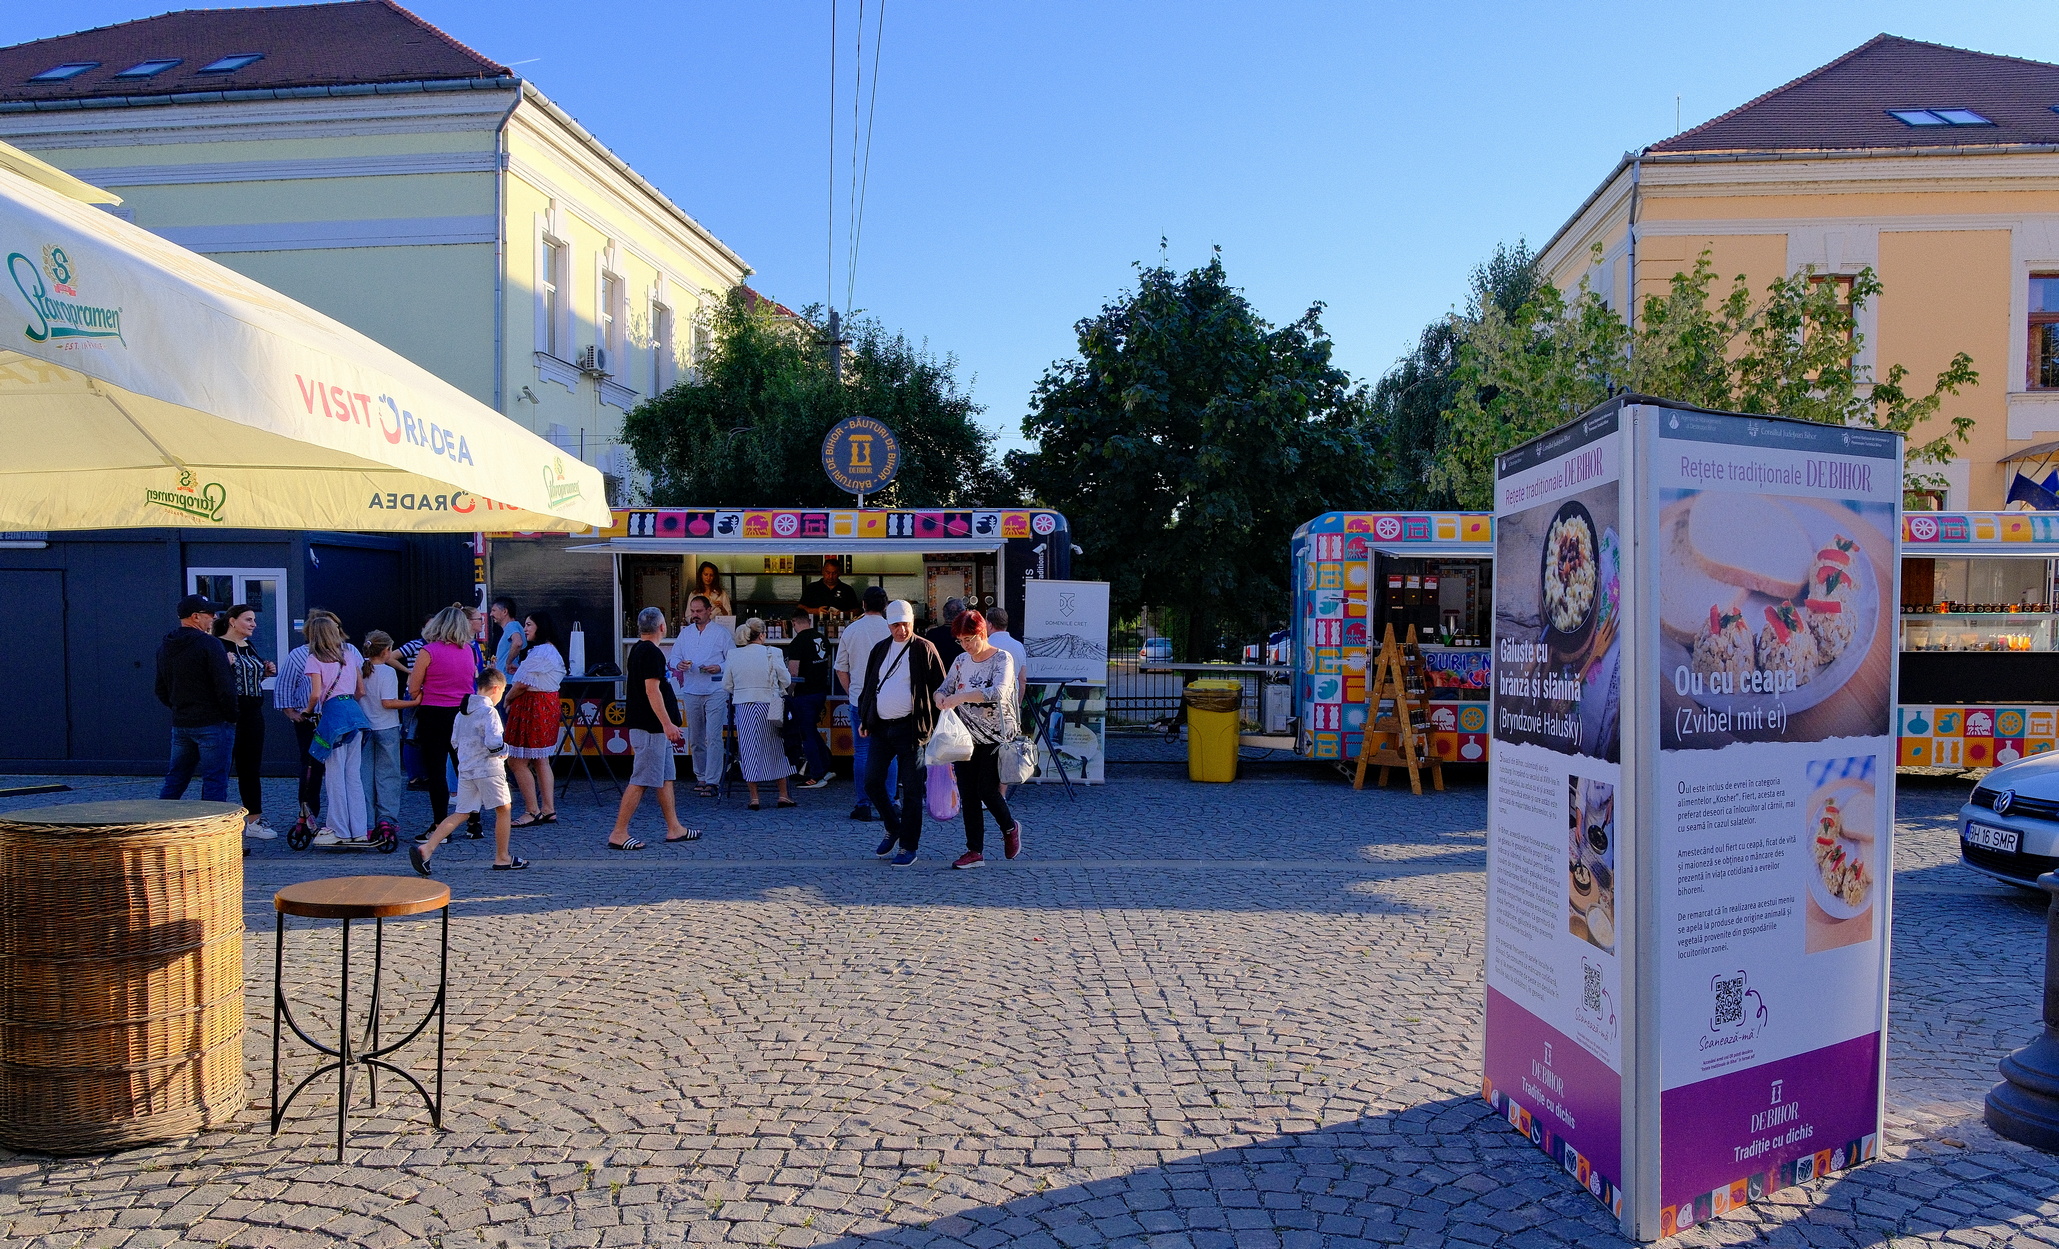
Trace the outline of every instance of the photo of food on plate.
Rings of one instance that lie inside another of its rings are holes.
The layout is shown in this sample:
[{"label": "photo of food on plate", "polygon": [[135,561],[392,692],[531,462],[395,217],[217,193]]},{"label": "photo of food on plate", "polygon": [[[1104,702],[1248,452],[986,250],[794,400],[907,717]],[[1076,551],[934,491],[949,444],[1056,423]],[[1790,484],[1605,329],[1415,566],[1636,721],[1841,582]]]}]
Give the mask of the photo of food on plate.
[{"label": "photo of food on plate", "polygon": [[1581,777],[1570,777],[1569,784],[1568,890],[1569,908],[1569,931],[1599,948],[1614,950],[1615,852],[1614,785]]},{"label": "photo of food on plate", "polygon": [[1805,949],[1814,954],[1872,939],[1874,901],[1880,890],[1881,852],[1879,815],[1874,784],[1875,758],[1868,757],[1812,761],[1804,769],[1811,788],[1803,805],[1808,853]]},{"label": "photo of food on plate", "polygon": [[1805,741],[1886,734],[1889,724],[1894,612],[1893,514],[1890,505],[1711,491],[1662,490],[1658,520],[1663,748],[1718,748],[1736,741]]},{"label": "photo of food on plate", "polygon": [[1619,757],[1618,725],[1620,698],[1617,643],[1622,621],[1622,547],[1618,519],[1619,489],[1613,482],[1497,519],[1496,528],[1495,735],[1500,740],[1540,745],[1558,752],[1614,761]]}]

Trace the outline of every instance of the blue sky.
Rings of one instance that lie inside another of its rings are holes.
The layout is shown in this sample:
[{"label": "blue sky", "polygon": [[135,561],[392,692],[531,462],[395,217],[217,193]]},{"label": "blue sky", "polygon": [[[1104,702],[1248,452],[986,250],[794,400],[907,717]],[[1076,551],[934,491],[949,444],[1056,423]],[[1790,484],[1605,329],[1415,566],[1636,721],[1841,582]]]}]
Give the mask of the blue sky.
[{"label": "blue sky", "polygon": [[[1010,445],[1043,368],[1072,349],[1072,324],[1126,287],[1134,260],[1198,264],[1219,244],[1230,274],[1269,318],[1283,322],[1320,299],[1343,366],[1370,380],[1407,349],[1421,326],[1461,300],[1468,270],[1503,240],[1545,241],[1626,150],[1669,134],[1705,120],[1885,32],[1997,53],[2059,62],[2059,27],[2021,3],[1376,4],[887,0],[855,304],[939,352],[951,352]],[[829,0],[564,4],[539,0],[413,0],[412,9],[484,54],[512,64],[751,263],[757,288],[795,307],[825,298],[829,178]],[[11,12],[0,37],[13,42],[166,11],[172,0],[88,0]],[[843,305],[855,0],[842,0],[834,302]],[[868,77],[881,0],[865,0]]]}]

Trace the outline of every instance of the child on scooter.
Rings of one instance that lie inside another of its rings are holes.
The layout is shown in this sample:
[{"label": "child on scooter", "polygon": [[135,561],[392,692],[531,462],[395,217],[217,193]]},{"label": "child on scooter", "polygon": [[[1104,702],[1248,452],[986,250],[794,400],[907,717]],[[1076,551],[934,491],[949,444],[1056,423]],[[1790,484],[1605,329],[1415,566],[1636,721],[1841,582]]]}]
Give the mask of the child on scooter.
[{"label": "child on scooter", "polygon": [[431,876],[431,858],[442,842],[474,813],[492,810],[495,816],[495,870],[527,869],[529,862],[510,853],[511,797],[505,766],[507,751],[497,705],[506,691],[506,677],[497,669],[488,666],[477,675],[474,694],[467,697],[455,721],[452,738],[458,762],[459,786],[450,814],[426,835],[421,843],[409,846],[410,861],[420,875]]}]

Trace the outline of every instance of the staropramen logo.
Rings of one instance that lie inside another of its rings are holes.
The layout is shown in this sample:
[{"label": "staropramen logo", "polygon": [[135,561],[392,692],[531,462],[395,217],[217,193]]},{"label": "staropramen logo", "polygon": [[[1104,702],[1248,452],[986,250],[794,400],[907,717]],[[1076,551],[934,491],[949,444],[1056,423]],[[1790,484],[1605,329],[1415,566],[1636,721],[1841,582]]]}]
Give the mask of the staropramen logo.
[{"label": "staropramen logo", "polygon": [[178,486],[172,490],[145,490],[145,504],[164,507],[187,516],[219,524],[223,519],[222,513],[226,503],[226,488],[218,482],[201,483],[192,471],[181,469],[179,473]]},{"label": "staropramen logo", "polygon": [[51,245],[43,247],[41,266],[19,251],[7,256],[8,275],[29,306],[32,317],[23,329],[28,340],[39,343],[56,340],[112,338],[125,342],[121,325],[122,309],[95,305],[79,301],[76,264],[61,246]]},{"label": "staropramen logo", "polygon": [[581,487],[577,480],[567,481],[563,456],[558,456],[544,469],[544,482],[549,504],[555,507],[582,497]]}]

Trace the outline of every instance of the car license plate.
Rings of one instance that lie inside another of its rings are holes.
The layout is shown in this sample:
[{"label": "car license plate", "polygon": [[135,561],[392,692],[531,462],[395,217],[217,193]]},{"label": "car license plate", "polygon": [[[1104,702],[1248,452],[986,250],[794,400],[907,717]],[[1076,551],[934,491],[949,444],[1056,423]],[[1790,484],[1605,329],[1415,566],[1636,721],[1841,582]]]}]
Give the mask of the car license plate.
[{"label": "car license plate", "polygon": [[1966,827],[1963,839],[1969,844],[1992,850],[2015,853],[2019,850],[2020,834],[2017,830],[2002,828],[1969,822]]}]

